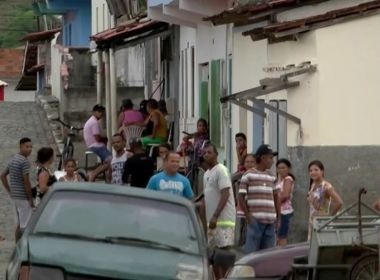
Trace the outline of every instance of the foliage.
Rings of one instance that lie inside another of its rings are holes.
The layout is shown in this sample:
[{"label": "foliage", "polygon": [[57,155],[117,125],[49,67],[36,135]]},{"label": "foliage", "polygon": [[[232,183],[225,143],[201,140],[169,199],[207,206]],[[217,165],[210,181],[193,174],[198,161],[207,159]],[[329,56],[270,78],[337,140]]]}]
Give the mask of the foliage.
[{"label": "foliage", "polygon": [[8,10],[8,13],[10,13],[8,21],[3,21],[3,23],[0,27],[0,48],[10,48],[17,47],[22,45],[21,38],[28,33],[37,31],[37,23],[36,18],[33,11],[29,5],[16,5],[13,10]]}]

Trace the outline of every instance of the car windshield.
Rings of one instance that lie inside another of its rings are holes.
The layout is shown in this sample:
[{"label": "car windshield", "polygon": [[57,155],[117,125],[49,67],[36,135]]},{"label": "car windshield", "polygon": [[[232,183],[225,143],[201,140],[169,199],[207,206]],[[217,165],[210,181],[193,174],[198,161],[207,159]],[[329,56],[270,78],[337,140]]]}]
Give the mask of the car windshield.
[{"label": "car windshield", "polygon": [[94,193],[75,191],[61,191],[53,194],[41,214],[33,230],[33,234],[47,234],[68,237],[81,236],[96,240],[111,240],[116,243],[141,242],[147,241],[146,244],[157,245],[167,249],[176,249],[193,254],[199,254],[199,247],[192,219],[187,208],[180,205],[151,199],[147,199],[121,195]]}]

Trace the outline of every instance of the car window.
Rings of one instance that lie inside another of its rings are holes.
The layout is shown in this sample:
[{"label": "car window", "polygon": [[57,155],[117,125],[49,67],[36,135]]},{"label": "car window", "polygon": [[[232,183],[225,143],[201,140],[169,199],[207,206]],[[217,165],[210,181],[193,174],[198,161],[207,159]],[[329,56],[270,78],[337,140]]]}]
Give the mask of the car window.
[{"label": "car window", "polygon": [[193,221],[187,208],[179,205],[166,202],[120,195],[93,193],[74,191],[61,191],[53,194],[44,208],[33,230],[33,233],[44,232],[81,235],[98,238],[113,237],[135,238],[158,242],[179,248],[190,253],[199,254],[199,247]]}]

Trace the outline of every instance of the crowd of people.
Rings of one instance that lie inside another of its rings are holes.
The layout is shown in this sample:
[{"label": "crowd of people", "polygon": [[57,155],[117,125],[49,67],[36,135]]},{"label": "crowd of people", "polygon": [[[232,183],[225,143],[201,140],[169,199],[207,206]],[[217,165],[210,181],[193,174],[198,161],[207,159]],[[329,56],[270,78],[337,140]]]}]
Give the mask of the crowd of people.
[{"label": "crowd of people", "polygon": [[[253,153],[248,153],[247,138],[243,132],[235,135],[237,164],[235,173],[231,174],[226,166],[218,162],[218,149],[209,140],[208,125],[206,120],[200,118],[197,123],[197,131],[192,134],[186,134],[181,144],[175,149],[166,143],[167,133],[166,115],[168,111],[156,101],[150,100],[146,102],[146,111],[133,110],[133,103],[129,99],[123,103],[119,119],[120,130],[111,139],[113,153],[107,147],[107,139],[102,133],[100,121],[105,112],[105,108],[99,105],[94,106],[92,114],[84,126],[84,139],[87,147],[101,159],[102,164],[87,177],[77,174],[77,160],[67,159],[64,164],[65,175],[58,181],[69,182],[79,182],[83,180],[95,181],[98,175],[103,172],[109,173],[105,181],[117,185],[125,185],[157,191],[167,192],[191,200],[199,201],[202,197],[204,214],[209,244],[222,250],[228,249],[232,246],[241,246],[246,254],[273,247],[286,245],[294,211],[292,203],[296,179],[292,172],[292,164],[287,158],[278,159],[275,164],[276,174],[272,173],[274,158],[279,155],[268,145],[263,144]],[[32,141],[28,138],[22,138],[19,143],[20,151],[11,160],[1,175],[1,181],[15,203],[19,221],[19,229],[16,233],[16,239],[26,226],[34,208],[57,180],[51,170],[54,162],[54,150],[49,147],[40,148],[37,153],[37,182],[34,189],[30,181],[31,164],[28,159],[32,151]],[[312,231],[312,221],[315,216],[334,215],[342,208],[342,199],[333,186],[325,179],[323,162],[316,160],[309,164],[308,169],[310,180],[307,198],[310,208],[309,232],[308,240]],[[191,163],[204,170],[202,195],[195,198],[193,181],[181,171],[181,158],[191,155]],[[127,150],[123,129],[129,125],[141,125],[147,128],[141,138],[131,138]],[[149,144],[159,144],[157,158],[150,157],[146,149]],[[219,280],[225,273],[225,268],[214,266],[215,274]],[[374,208],[380,208],[378,202]]]}]

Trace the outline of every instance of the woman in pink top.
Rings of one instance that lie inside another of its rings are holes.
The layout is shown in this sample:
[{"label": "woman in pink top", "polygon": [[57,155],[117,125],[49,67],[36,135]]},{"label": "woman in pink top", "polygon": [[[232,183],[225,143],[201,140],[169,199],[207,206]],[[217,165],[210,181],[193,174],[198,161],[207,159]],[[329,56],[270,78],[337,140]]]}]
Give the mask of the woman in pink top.
[{"label": "woman in pink top", "polygon": [[128,99],[123,101],[122,107],[122,111],[119,116],[119,126],[120,128],[124,126],[130,125],[130,124],[144,121],[143,116],[139,111],[133,109],[134,105],[130,99]]},{"label": "woman in pink top", "polygon": [[294,185],[295,177],[290,173],[291,168],[291,164],[289,160],[285,159],[279,159],[276,164],[278,177],[277,184],[280,189],[281,211],[281,220],[280,227],[277,232],[277,246],[283,246],[287,244],[287,237],[288,235],[290,222],[293,216],[293,211],[292,202]]}]

